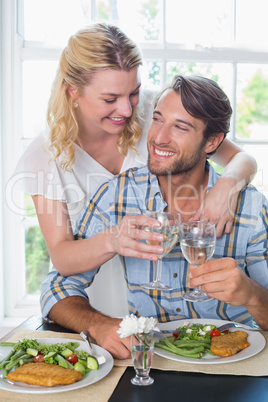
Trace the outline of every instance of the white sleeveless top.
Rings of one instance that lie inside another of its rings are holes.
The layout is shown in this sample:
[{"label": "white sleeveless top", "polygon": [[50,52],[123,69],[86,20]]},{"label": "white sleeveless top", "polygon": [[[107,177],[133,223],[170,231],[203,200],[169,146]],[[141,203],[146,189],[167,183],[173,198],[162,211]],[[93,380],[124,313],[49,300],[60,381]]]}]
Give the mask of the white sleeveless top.
[{"label": "white sleeveless top", "polygon": [[[42,195],[49,199],[58,200],[67,204],[73,229],[78,216],[85,204],[94,194],[101,184],[112,178],[113,174],[108,171],[75,143],[75,162],[71,172],[64,172],[60,166],[60,159],[50,161],[50,153],[48,149],[48,130],[35,138],[19,160],[11,180],[12,184],[13,197],[19,199],[18,192],[24,192],[31,195]],[[104,264],[88,291],[91,305],[103,313],[116,317],[121,317],[127,314],[126,285],[120,260],[117,256]],[[120,173],[132,167],[144,166],[147,162],[147,134],[151,123],[154,93],[146,90],[141,96],[139,104],[143,120],[142,135],[135,145],[138,153],[129,149],[122,166]]]}]

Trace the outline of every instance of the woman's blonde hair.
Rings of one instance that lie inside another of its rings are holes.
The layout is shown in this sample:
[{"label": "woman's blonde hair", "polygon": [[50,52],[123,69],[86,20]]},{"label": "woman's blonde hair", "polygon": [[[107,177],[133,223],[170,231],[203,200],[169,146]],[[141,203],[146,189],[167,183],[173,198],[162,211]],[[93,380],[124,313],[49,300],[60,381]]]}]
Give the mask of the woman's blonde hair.
[{"label": "woman's blonde hair", "polygon": [[[47,118],[48,125],[50,129],[50,143],[49,147],[53,154],[52,159],[57,159],[61,154],[61,167],[65,170],[70,171],[75,161],[75,148],[74,143],[78,137],[78,124],[74,107],[73,102],[67,91],[69,86],[76,88],[79,94],[85,86],[89,85],[92,76],[96,71],[110,69],[123,70],[127,71],[142,64],[142,60],[140,52],[135,43],[128,38],[118,27],[110,24],[99,23],[79,31],[73,36],[69,40],[67,47],[62,52],[57,73],[52,88],[51,94],[48,105]],[[128,118],[126,127],[122,134],[118,138],[117,145],[119,152],[126,155],[129,147],[135,150],[135,144],[141,134],[141,129],[138,114],[137,105],[133,110],[132,116]]]}]

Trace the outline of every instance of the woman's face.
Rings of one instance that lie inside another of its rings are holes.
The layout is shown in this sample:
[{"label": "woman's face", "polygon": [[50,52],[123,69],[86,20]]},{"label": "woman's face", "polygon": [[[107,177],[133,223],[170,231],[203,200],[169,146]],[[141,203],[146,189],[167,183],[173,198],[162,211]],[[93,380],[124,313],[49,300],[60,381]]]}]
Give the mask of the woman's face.
[{"label": "woman's face", "polygon": [[69,94],[78,105],[76,111],[78,119],[79,128],[83,135],[91,134],[94,135],[113,134],[117,135],[123,132],[126,125],[127,120],[132,114],[133,107],[137,105],[139,101],[140,78],[138,68],[133,68],[129,71],[117,70],[110,69],[96,72],[92,77],[90,84],[84,88],[82,93],[79,94],[71,88],[68,89]]}]

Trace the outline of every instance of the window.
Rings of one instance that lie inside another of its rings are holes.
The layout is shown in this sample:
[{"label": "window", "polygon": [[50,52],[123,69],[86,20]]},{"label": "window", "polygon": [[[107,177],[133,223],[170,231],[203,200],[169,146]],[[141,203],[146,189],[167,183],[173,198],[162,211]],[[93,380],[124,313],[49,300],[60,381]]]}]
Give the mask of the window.
[{"label": "window", "polygon": [[[2,93],[2,145],[3,149],[2,168],[4,185],[11,186],[9,179],[22,152],[33,138],[46,127],[46,107],[59,56],[69,37],[77,30],[93,21],[110,21],[119,25],[142,49],[144,60],[142,71],[143,87],[160,88],[176,73],[205,75],[218,81],[231,99],[234,113],[230,138],[258,158],[259,170],[254,184],[268,196],[268,170],[266,161],[268,118],[268,51],[266,38],[268,34],[265,9],[266,0],[244,0],[164,0],[2,0]],[[49,257],[38,224],[30,198],[26,196],[21,201],[7,197],[3,202],[4,251],[5,311],[6,316],[27,315],[39,311],[38,301],[41,283],[49,268]]]}]

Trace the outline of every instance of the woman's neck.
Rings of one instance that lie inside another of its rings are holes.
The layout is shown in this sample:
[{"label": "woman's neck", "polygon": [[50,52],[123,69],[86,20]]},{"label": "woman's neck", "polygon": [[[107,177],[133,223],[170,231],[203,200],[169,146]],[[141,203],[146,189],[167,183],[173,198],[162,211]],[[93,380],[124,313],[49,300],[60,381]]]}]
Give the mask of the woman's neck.
[{"label": "woman's neck", "polygon": [[108,134],[100,138],[82,137],[84,136],[78,138],[77,144],[95,160],[107,170],[114,175],[120,173],[124,160],[125,156],[120,153],[117,148],[117,144],[118,136],[116,135]]}]

